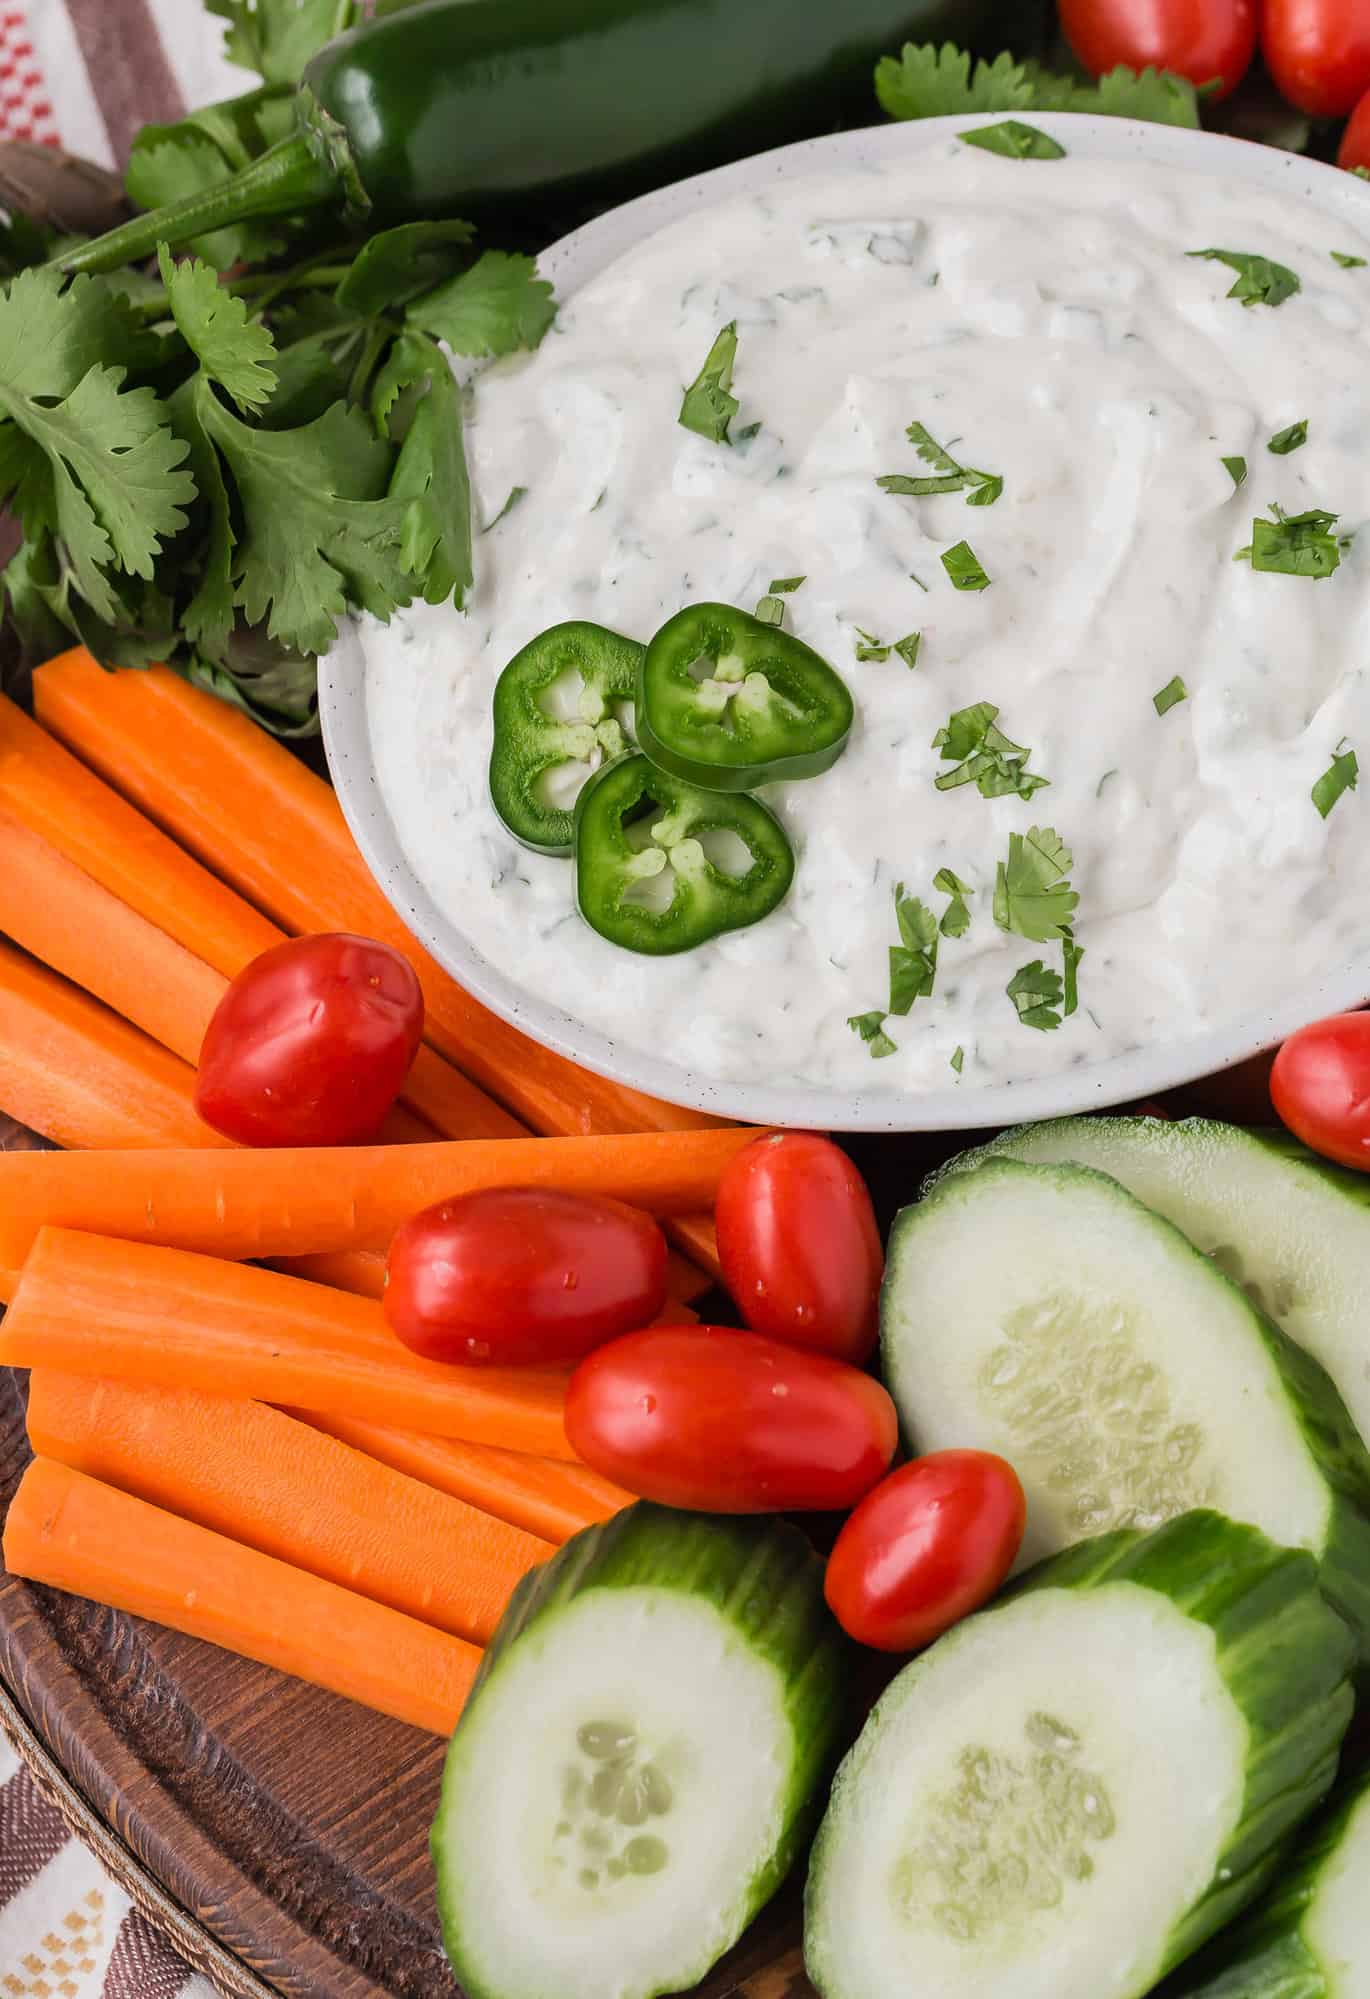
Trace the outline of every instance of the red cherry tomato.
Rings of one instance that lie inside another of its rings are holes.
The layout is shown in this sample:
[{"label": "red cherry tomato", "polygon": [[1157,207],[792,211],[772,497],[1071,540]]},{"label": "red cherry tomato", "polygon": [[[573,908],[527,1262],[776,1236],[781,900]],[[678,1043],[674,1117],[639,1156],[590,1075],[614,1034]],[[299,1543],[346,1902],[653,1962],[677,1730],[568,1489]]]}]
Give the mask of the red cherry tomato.
[{"label": "red cherry tomato", "polygon": [[662,1231],[650,1216],[608,1198],[513,1188],[482,1191],[435,1205],[406,1222],[395,1235],[389,1255],[383,1312],[403,1344],[429,1359],[475,1365],[575,1362],[601,1343],[652,1322],[665,1303],[668,1254]]},{"label": "red cherry tomato", "polygon": [[1370,1172],[1370,1013],[1359,1012],[1327,1018],[1297,1031],[1283,1045],[1276,1058],[1271,1078],[1271,1095],[1280,1119],[1310,1148],[1346,1166]]},{"label": "red cherry tomato", "polygon": [[1370,176],[1370,88],[1357,104],[1344,133],[1338,154],[1338,166],[1350,171],[1361,170]]},{"label": "red cherry tomato", "polygon": [[1370,0],[1266,0],[1260,35],[1265,61],[1281,94],[1298,108],[1316,117],[1343,117],[1350,113],[1370,86]]},{"label": "red cherry tomato", "polygon": [[260,1147],[346,1144],[374,1137],[401,1090],[423,1035],[424,1003],[418,980],[410,964],[393,949],[364,937],[323,933],[291,940],[265,952],[235,978],[215,1011],[204,1037],[195,1092],[196,1110],[206,1124],[239,1143]]},{"label": "red cherry tomato", "polygon": [[841,1530],[828,1563],[825,1588],[828,1603],[845,1630],[862,1644],[884,1651],[907,1652],[928,1644],[995,1594],[1018,1554],[1026,1519],[1025,1495],[1013,1468],[1000,1457],[974,1450],[948,1450],[923,1457],[894,1471],[863,1499]]},{"label": "red cherry tomato", "polygon": [[1122,63],[1138,71],[1150,66],[1181,74],[1200,86],[1218,81],[1217,97],[1227,96],[1243,78],[1254,54],[1257,31],[1257,0],[1060,0],[1059,13],[1062,27],[1078,59],[1097,76]]},{"label": "red cherry tomato", "polygon": [[831,1141],[809,1132],[767,1135],[735,1154],[723,1173],[715,1205],[718,1246],[725,1281],[750,1328],[769,1337],[857,1363],[866,1360],[876,1340],[883,1252],[872,1204],[862,1177],[845,1153]]},{"label": "red cherry tomato", "polygon": [[574,1452],[596,1471],[643,1497],[679,1508],[724,1513],[848,1509],[887,1469],[897,1443],[897,1416],[887,1392],[869,1376],[843,1363],[728,1327],[663,1327],[631,1334],[590,1354],[572,1377],[565,1412],[566,1433]]}]

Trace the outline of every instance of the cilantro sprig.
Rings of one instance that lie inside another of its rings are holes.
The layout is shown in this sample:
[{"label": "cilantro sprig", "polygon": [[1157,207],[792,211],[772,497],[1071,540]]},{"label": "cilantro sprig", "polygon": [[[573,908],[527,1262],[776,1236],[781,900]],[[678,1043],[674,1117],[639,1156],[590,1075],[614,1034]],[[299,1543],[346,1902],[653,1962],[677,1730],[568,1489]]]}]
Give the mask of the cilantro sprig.
[{"label": "cilantro sprig", "polygon": [[876,70],[876,91],[883,110],[894,119],[984,114],[1024,114],[1036,111],[1079,111],[1198,128],[1198,93],[1186,79],[1150,68],[1138,73],[1121,65],[1092,83],[1050,73],[1035,63],[1018,61],[1006,51],[992,61],[976,60],[952,44],[907,44],[899,57],[883,58]]},{"label": "cilantro sprig", "polygon": [[[554,315],[550,291],[527,256],[474,251],[466,223],[420,223],[380,234],[361,247],[319,250],[295,266],[223,279],[205,259],[160,257],[160,279],[135,270],[114,281],[23,270],[0,293],[0,493],[19,513],[26,541],[2,577],[11,618],[31,659],[77,638],[108,665],[169,664],[286,735],[315,731],[315,656],[333,643],[341,616],[358,607],[384,617],[416,598],[460,603],[472,579],[470,492],[462,444],[462,398],[440,342],[476,358],[538,343]],[[266,28],[271,9],[243,8],[244,22]]]}]

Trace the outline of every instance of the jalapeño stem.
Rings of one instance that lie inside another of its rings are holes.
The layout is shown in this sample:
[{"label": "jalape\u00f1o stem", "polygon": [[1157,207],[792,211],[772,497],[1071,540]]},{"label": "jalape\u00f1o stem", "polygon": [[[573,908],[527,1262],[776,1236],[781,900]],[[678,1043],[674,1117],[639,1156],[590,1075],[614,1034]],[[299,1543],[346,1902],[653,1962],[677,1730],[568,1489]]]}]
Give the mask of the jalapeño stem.
[{"label": "jalape\u00f1o stem", "polygon": [[249,219],[296,214],[302,210],[343,204],[352,192],[342,167],[316,149],[317,142],[301,131],[284,138],[226,182],[176,202],[139,215],[92,241],[68,250],[45,266],[69,274],[106,271],[153,257],[160,242],[174,249],[210,231]]}]

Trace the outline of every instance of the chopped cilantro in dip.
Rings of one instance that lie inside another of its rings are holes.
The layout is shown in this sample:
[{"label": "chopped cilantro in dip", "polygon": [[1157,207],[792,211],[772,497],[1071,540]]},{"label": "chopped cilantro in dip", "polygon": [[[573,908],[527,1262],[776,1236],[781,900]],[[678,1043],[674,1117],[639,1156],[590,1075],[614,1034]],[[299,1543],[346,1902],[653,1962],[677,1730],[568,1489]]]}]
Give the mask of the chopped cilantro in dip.
[{"label": "chopped cilantro in dip", "polygon": [[1329,768],[1314,783],[1311,793],[1312,800],[1321,817],[1325,820],[1343,795],[1357,788],[1359,774],[1358,759],[1355,750],[1347,747],[1344,739],[1334,753]]},{"label": "chopped cilantro in dip", "polygon": [[1224,263],[1238,275],[1227,295],[1247,308],[1262,304],[1276,308],[1301,290],[1301,280],[1293,270],[1258,253],[1212,248],[1187,252],[1190,257]]},{"label": "chopped cilantro in dip", "polygon": [[697,377],[684,393],[678,420],[682,426],[713,442],[730,443],[729,427],[739,408],[739,401],[730,393],[738,343],[735,322],[731,322],[720,331]]}]

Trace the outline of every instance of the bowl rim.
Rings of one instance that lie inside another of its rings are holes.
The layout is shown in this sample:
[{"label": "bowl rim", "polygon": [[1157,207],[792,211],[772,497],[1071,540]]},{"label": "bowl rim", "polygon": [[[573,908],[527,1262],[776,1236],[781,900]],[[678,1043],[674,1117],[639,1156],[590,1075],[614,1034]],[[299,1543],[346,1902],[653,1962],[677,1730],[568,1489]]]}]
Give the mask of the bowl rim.
[{"label": "bowl rim", "polygon": [[[1264,1053],[1310,1020],[1359,1006],[1370,996],[1370,952],[1218,1026],[1069,1068],[1049,1077],[910,1092],[718,1081],[631,1046],[575,1018],[541,993],[498,970],[442,909],[410,864],[384,802],[371,756],[364,686],[364,644],[354,619],[319,665],[319,700],[324,743],[341,810],[376,883],[405,924],[445,970],[485,1006],[543,1046],[621,1085],[710,1116],[760,1124],[873,1133],[975,1129],[1062,1116],[1148,1098]],[[773,180],[871,164],[941,145],[968,128],[966,116],[870,126],[801,141],[668,185],[606,212],[552,245],[538,261],[561,295],[576,291],[652,232],[716,202],[756,192]],[[1069,140],[1071,152],[1120,164],[1141,160],[1219,173],[1261,189],[1311,201],[1370,236],[1370,183],[1321,162],[1229,136],[1090,114],[1033,113],[1032,124]]]}]

